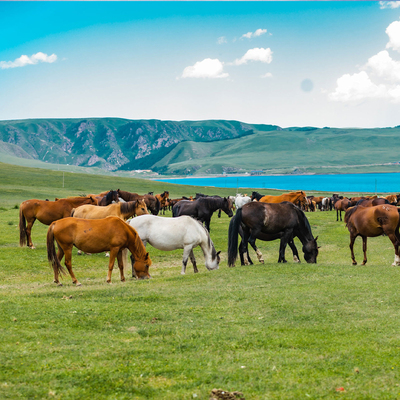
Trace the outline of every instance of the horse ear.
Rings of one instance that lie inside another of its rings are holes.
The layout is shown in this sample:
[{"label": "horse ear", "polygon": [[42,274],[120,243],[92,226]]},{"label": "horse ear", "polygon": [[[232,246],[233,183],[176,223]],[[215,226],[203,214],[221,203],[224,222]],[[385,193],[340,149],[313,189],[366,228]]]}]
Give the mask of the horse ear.
[{"label": "horse ear", "polygon": [[218,255],[222,252],[220,251],[218,251],[217,254]]},{"label": "horse ear", "polygon": [[318,236],[313,240],[317,241],[318,237]]}]

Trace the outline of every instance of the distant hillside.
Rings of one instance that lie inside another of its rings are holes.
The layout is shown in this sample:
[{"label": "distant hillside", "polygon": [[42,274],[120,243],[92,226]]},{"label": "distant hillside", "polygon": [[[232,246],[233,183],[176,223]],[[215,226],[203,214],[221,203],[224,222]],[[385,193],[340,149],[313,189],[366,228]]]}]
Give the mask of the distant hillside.
[{"label": "distant hillside", "polygon": [[29,166],[61,164],[77,167],[90,167],[97,171],[120,172],[142,169],[148,169],[165,174],[195,174],[242,173],[257,169],[270,173],[347,172],[400,172],[398,144],[400,136],[400,128],[368,129],[348,129],[305,127],[281,128],[274,125],[247,124],[236,121],[186,121],[132,120],[113,118],[89,118],[85,119],[46,119],[11,121],[0,121],[0,161]]}]

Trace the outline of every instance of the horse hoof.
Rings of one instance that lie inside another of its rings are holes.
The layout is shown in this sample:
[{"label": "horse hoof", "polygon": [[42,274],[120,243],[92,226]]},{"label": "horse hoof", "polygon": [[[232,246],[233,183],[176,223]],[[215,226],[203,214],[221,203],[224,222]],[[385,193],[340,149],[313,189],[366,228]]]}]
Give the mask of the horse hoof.
[{"label": "horse hoof", "polygon": [[36,247],[32,245],[31,247],[30,245],[30,249],[36,249]]},{"label": "horse hoof", "polygon": [[77,281],[77,282],[74,283],[76,287],[77,286],[81,286],[82,284],[81,283]]},{"label": "horse hoof", "polygon": [[181,275],[185,275],[185,272],[181,272]]},{"label": "horse hoof", "polygon": [[357,262],[353,262],[352,264],[353,266],[357,265]]},{"label": "horse hoof", "polygon": [[60,287],[64,285],[61,283],[56,283],[58,287]]}]

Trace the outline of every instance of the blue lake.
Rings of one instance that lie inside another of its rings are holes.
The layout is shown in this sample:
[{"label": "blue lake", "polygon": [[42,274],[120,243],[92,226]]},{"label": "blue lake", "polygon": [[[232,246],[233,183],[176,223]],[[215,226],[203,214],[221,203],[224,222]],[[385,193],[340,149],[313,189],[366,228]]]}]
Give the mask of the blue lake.
[{"label": "blue lake", "polygon": [[294,175],[272,176],[253,176],[227,177],[193,178],[195,177],[168,179],[157,179],[157,181],[188,185],[201,186],[207,186],[223,188],[257,188],[261,189],[266,188],[286,190],[295,190],[337,192],[370,193],[400,193],[400,173],[380,173],[378,174],[348,174],[326,175]]}]

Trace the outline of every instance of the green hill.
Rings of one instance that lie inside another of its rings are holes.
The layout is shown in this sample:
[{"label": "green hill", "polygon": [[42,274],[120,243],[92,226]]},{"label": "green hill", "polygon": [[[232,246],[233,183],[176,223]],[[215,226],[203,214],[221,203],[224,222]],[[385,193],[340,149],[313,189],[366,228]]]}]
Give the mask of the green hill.
[{"label": "green hill", "polygon": [[89,118],[85,119],[46,119],[11,121],[0,121],[0,161],[13,164],[43,168],[56,169],[59,164],[74,172],[111,173],[126,174],[134,170],[150,170],[164,174],[201,174],[244,173],[253,170],[262,170],[267,173],[320,173],[343,172],[400,172],[397,141],[400,137],[400,128],[350,129],[305,127],[280,128],[274,125],[255,125],[232,121],[215,120],[209,121],[184,121],[130,120],[114,118]]}]

